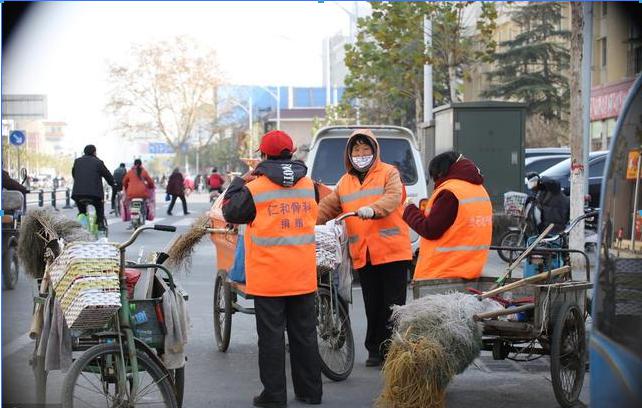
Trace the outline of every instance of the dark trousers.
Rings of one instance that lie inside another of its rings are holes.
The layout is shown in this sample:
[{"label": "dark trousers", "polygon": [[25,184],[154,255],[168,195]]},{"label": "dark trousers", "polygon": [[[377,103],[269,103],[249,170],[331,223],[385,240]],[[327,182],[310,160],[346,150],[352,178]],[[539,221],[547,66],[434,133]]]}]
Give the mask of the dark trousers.
[{"label": "dark trousers", "polygon": [[384,356],[387,350],[387,340],[391,337],[392,327],[390,321],[392,305],[404,305],[406,301],[407,279],[407,272],[409,265],[409,261],[398,261],[374,266],[369,264],[358,270],[364,302],[367,321],[367,328],[365,346],[370,355],[378,355]]},{"label": "dark trousers", "polygon": [[84,196],[75,196],[74,199],[76,203],[78,210],[79,214],[87,214],[87,206],[86,201],[90,201],[94,207],[96,211],[96,225],[101,226],[107,225],[105,224],[104,207],[104,201],[100,198],[96,197]]},{"label": "dark trousers", "polygon": [[116,188],[112,188],[111,199],[111,209],[114,210],[117,204],[118,205],[120,204],[116,203],[116,197],[118,192],[121,191],[122,191],[122,187],[114,187]]},{"label": "dark trousers", "polygon": [[180,198],[182,202],[183,212],[185,215],[188,211],[187,210],[187,203],[184,194],[180,195],[172,195],[171,201],[167,211],[169,213],[171,213],[177,199],[178,198]]},{"label": "dark trousers", "polygon": [[260,379],[263,385],[266,398],[273,401],[287,402],[285,363],[285,344],[284,331],[287,326],[291,365],[291,373],[295,394],[301,397],[308,397],[314,399],[321,398],[322,390],[320,359],[318,351],[315,312],[315,294],[280,297],[254,297],[258,338]]}]

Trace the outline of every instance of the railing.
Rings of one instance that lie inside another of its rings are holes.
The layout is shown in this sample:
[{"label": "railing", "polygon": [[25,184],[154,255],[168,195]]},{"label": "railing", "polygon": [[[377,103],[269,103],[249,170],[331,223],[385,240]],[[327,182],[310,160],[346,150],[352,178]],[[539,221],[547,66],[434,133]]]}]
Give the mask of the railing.
[{"label": "railing", "polygon": [[59,204],[64,204],[63,209],[68,209],[73,208],[73,204],[71,200],[71,190],[67,188],[65,189],[41,190],[32,190],[27,194],[25,203],[26,207],[44,207],[45,205],[57,208]]}]

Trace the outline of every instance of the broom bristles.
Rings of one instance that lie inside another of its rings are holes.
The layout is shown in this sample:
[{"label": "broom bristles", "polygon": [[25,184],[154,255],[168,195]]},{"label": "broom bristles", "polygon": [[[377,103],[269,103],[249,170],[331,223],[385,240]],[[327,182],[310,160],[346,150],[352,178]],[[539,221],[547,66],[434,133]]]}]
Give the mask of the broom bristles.
[{"label": "broom bristles", "polygon": [[191,259],[195,247],[207,233],[206,229],[209,225],[209,216],[205,213],[195,220],[187,231],[176,238],[167,251],[169,257],[167,261],[169,265],[177,269],[183,269],[188,270],[191,265]]}]

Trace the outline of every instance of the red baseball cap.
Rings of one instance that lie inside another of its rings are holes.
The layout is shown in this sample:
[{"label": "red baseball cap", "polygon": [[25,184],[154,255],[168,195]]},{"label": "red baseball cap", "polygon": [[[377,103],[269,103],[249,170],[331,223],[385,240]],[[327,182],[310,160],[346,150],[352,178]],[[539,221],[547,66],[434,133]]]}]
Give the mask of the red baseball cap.
[{"label": "red baseball cap", "polygon": [[259,151],[269,156],[280,156],[283,151],[286,150],[291,153],[297,151],[291,137],[285,132],[278,130],[272,130],[263,136],[259,147]]}]

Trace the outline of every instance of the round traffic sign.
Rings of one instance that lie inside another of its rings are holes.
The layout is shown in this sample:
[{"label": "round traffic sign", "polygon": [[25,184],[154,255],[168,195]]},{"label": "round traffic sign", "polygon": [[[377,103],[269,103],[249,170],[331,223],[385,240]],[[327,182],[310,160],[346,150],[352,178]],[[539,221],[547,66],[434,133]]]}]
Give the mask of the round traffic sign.
[{"label": "round traffic sign", "polygon": [[14,130],[10,132],[9,139],[10,143],[17,146],[24,144],[26,140],[26,136],[24,132],[25,131],[18,130]]}]

